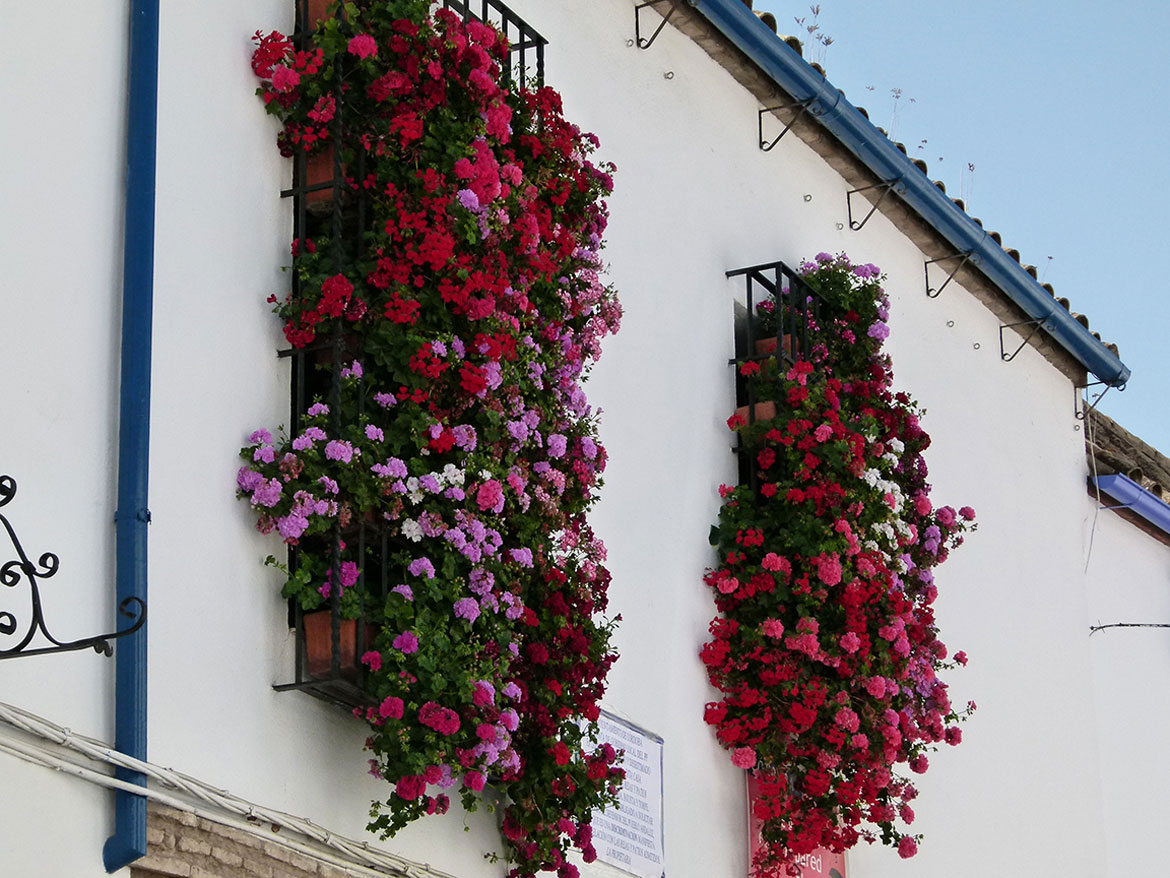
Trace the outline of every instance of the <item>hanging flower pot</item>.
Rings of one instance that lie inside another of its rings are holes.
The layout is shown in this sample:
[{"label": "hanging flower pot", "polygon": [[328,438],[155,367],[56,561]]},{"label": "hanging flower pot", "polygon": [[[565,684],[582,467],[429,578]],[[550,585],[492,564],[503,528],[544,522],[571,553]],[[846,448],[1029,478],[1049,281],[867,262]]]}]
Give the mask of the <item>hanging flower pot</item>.
[{"label": "hanging flower pot", "polygon": [[[756,340],[754,346],[756,354],[775,354],[778,347],[778,339],[774,336]],[[799,340],[794,338],[790,333],[783,336],[783,349],[789,357],[795,358],[800,351]]]},{"label": "hanging flower pot", "polygon": [[[317,152],[307,157],[305,168],[305,179],[304,184],[306,188],[328,183],[332,184],[334,179],[334,150],[332,144],[327,144]],[[333,196],[333,187],[328,187],[305,192],[305,203],[310,207],[330,201]]]},{"label": "hanging flower pot", "polygon": [[[305,645],[308,672],[310,676],[321,678],[331,676],[333,663],[332,636],[332,615],[330,610],[321,610],[305,613],[302,618],[302,629]],[[339,669],[342,676],[353,677],[356,673],[356,620],[343,618],[340,622],[340,652]]]},{"label": "hanging flower pot", "polygon": [[775,401],[762,401],[755,404],[753,408],[753,417],[749,419],[749,407],[745,405],[737,408],[735,412],[736,416],[742,418],[744,423],[752,421],[758,422],[775,418],[777,414],[777,409]]}]

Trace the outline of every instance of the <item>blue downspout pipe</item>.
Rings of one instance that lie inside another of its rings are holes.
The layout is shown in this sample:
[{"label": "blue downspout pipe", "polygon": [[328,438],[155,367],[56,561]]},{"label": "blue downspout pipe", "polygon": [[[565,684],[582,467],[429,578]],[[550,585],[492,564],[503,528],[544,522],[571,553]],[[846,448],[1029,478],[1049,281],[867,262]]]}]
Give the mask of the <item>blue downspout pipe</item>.
[{"label": "blue downspout pipe", "polygon": [[995,241],[921,172],[902,152],[796,52],[773,33],[741,0],[685,0],[790,96],[799,101],[811,100],[811,114],[874,173],[880,181],[896,181],[894,191],[961,253],[971,252],[978,268],[1048,334],[1102,382],[1110,386],[1124,386],[1131,373],[1124,363],[1071,315]]},{"label": "blue downspout pipe", "polygon": [[[116,588],[119,607],[129,598],[147,601],[147,558],[149,431],[154,254],[159,0],[130,0],[127,154],[126,171],[117,509],[116,514]],[[117,643],[115,662],[115,750],[141,760],[147,757],[147,625]],[[119,789],[115,793],[115,832],[104,844],[103,861],[107,872],[113,872],[146,855],[146,798]],[[142,773],[119,768],[115,775],[122,780],[145,788],[146,778]]]}]

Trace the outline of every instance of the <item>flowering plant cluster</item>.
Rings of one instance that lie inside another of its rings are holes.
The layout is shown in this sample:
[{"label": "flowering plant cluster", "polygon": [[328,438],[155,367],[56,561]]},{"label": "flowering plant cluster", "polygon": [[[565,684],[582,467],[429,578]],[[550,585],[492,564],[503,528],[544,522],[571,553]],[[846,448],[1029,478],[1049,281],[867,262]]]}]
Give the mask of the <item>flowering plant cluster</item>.
[{"label": "flowering plant cluster", "polygon": [[430,9],[426,0],[369,0],[332,7],[304,50],[280,33],[257,34],[253,65],[266,106],[283,124],[277,141],[283,154],[333,152],[342,173],[332,195],[341,220],[293,243],[294,293],[271,298],[289,343],[338,372],[329,393],[308,406],[291,436],[254,432],[237,485],[256,513],[258,526],[298,548],[283,594],[309,610],[337,599],[343,615],[373,622],[373,645],[361,658],[370,707],[356,712],[370,724],[370,771],[394,785],[394,793],[373,807],[370,829],[388,836],[422,815],[446,811],[451,791],[473,810],[486,783],[495,786],[504,801],[502,827],[518,877],[546,870],[576,878],[566,852],[574,845],[592,862],[591,813],[614,802],[623,774],[613,747],[596,743],[599,702],[613,660],[606,610],[605,550],[586,522],[607,460],[581,383],[622,314],[614,293],[601,279],[601,250],[612,167],[589,160],[597,140],[565,120],[556,91],[510,82],[504,71],[508,42],[490,25]]},{"label": "flowering plant cluster", "polygon": [[[929,751],[940,741],[956,745],[973,704],[956,711],[937,672],[967,661],[962,651],[950,658],[938,635],[931,606],[937,594],[933,570],[974,526],[974,510],[932,504],[923,453],[931,441],[920,425],[920,410],[906,394],[892,391],[891,361],[883,352],[888,304],[876,266],[852,264],[846,256],[823,253],[800,267],[805,284],[822,300],[818,325],[810,326],[811,350],[789,367],[773,358],[742,360],[738,371],[756,384],[757,398],[777,400],[778,415],[750,423],[740,414],[728,420],[751,459],[752,484],[720,488],[724,501],[712,538],[721,562],[705,575],[719,612],[700,655],[721,698],[707,705],[705,716],[736,766],[755,772],[761,794],[752,805],[762,824],[762,843],[754,865],[757,875],[801,874],[795,860],[819,847],[840,853],[862,839],[894,845],[903,857],[914,855],[920,838],[899,827],[913,821],[914,784],[897,770],[926,771]],[[782,297],[764,308],[774,313],[792,304]]]}]

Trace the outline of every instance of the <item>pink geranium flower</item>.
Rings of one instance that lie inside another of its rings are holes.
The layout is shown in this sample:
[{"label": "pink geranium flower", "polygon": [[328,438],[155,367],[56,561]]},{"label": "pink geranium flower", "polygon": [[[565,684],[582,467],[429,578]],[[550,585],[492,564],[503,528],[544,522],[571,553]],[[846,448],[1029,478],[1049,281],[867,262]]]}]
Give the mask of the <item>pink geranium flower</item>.
[{"label": "pink geranium flower", "polygon": [[355,36],[350,40],[347,46],[347,51],[361,59],[377,56],[377,44],[375,38],[368,34],[363,33]]}]

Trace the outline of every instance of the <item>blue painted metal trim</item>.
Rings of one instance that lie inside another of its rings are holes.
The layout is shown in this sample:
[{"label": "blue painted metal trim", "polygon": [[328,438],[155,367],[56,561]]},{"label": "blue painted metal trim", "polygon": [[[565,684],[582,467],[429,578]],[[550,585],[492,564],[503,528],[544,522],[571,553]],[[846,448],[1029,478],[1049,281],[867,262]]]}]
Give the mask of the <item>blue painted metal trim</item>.
[{"label": "blue painted metal trim", "polygon": [[1170,505],[1143,488],[1136,482],[1121,473],[1096,477],[1092,480],[1099,490],[1107,494],[1166,533],[1170,533]]},{"label": "blue painted metal trim", "polygon": [[1110,386],[1124,385],[1132,373],[1119,358],[1085,328],[989,236],[987,232],[961,210],[839,92],[750,11],[741,0],[686,0],[779,86],[798,101],[812,99],[811,114],[882,181],[897,181],[894,191],[960,252],[974,251],[974,264],[1032,319],[1041,321],[1048,334],[1099,380]]},{"label": "blue painted metal trim", "polygon": [[[119,606],[128,596],[147,600],[147,573],[148,481],[155,212],[159,0],[130,0],[127,154],[126,172],[118,477],[116,525],[116,586]],[[118,643],[115,656],[115,749],[143,761],[147,758],[147,625]],[[103,864],[112,873],[146,854],[146,798],[120,789],[115,794],[115,831],[103,846]],[[119,768],[116,777],[145,788],[144,774]]]}]

